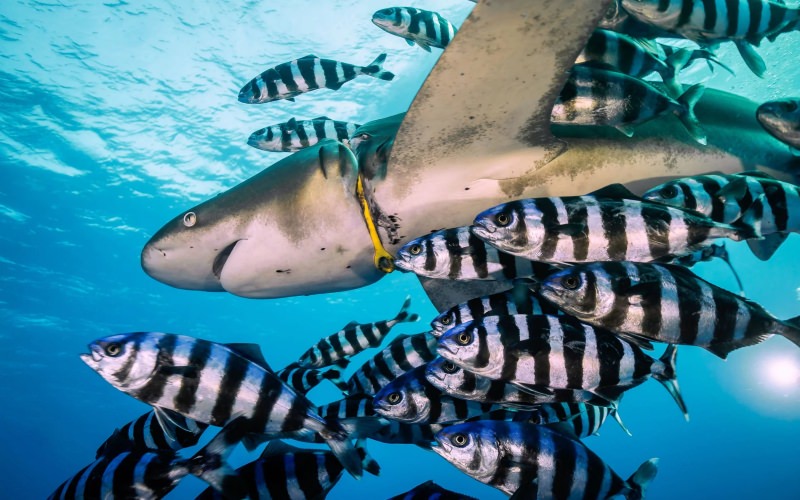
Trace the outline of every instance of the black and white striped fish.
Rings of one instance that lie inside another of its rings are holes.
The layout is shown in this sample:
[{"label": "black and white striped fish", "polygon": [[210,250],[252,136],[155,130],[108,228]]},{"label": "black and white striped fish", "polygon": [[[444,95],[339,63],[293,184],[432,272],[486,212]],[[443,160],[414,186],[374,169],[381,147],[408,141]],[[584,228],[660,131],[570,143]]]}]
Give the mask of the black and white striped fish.
[{"label": "black and white striped fish", "polygon": [[621,0],[625,10],[642,21],[681,35],[686,38],[705,45],[713,45],[723,41],[734,41],[749,68],[758,76],[763,76],[766,67],[762,59],[751,46],[758,46],[764,37],[772,41],[781,33],[795,29],[800,18],[800,10],[770,0]]},{"label": "black and white striped fish", "polygon": [[290,387],[300,394],[306,394],[324,380],[328,380],[341,390],[345,391],[348,388],[345,382],[341,377],[341,372],[336,369],[331,369],[323,370],[318,368],[304,367],[296,363],[292,363],[275,374]]},{"label": "black and white striped fish", "polygon": [[623,480],[606,464],[579,441],[536,424],[487,420],[452,425],[437,433],[434,451],[471,477],[511,495],[513,499],[550,499],[583,498],[602,499],[620,496],[630,499],[641,499],[648,484],[656,476],[658,459],[652,459],[642,464],[628,480]]},{"label": "black and white striped fish", "polygon": [[800,98],[787,98],[763,102],[757,109],[756,114],[756,118],[766,131],[779,140],[790,146],[795,152],[795,154],[800,154],[800,113]]},{"label": "black and white striped fish", "polygon": [[781,335],[800,347],[800,318],[782,321],[774,317],[758,304],[712,284],[694,275],[691,271],[679,266],[622,262],[581,264],[555,273],[540,284],[539,289],[542,296],[583,321],[616,332],[668,343],[700,346],[724,359],[733,350],[762,342],[774,334]]},{"label": "black and white striped fish", "polygon": [[478,500],[476,498],[451,491],[444,488],[437,484],[432,479],[418,485],[407,492],[392,497],[387,500]]},{"label": "black and white striped fish", "polygon": [[257,130],[250,135],[247,142],[251,146],[268,152],[294,152],[314,145],[323,139],[328,138],[335,139],[349,145],[349,138],[360,125],[353,123],[333,120],[325,116],[321,116],[310,120],[297,121],[294,117],[286,122],[273,125]]},{"label": "black and white striped fish", "polygon": [[[621,188],[613,185],[586,196],[536,198],[519,200],[499,205],[477,215],[471,230],[475,235],[505,252],[529,259],[548,262],[629,261],[644,262],[686,255],[709,244],[713,239],[725,237],[736,240],[760,237],[758,230],[751,225],[737,222],[735,226],[718,222],[700,214],[641,199]],[[606,197],[613,192],[619,192],[617,200]]]},{"label": "black and white striped fish", "polygon": [[672,260],[666,263],[676,264],[686,267],[691,267],[700,262],[706,262],[718,258],[724,262],[731,271],[736,281],[740,291],[740,296],[745,296],[743,285],[738,274],[730,260],[730,256],[724,243],[713,244],[696,251],[691,254]]},{"label": "black and white striped fish", "polygon": [[[247,487],[247,498],[253,500],[300,500],[323,499],[340,480],[344,469],[342,465],[331,452],[325,450],[305,449],[289,445],[278,439],[269,442],[259,458],[237,469],[236,473]],[[381,468],[366,453],[365,449],[357,447],[357,451],[364,457],[364,469],[377,476]],[[224,499],[225,497],[212,489],[207,489],[197,496],[196,500]]]},{"label": "black and white striped fish", "polygon": [[446,331],[456,325],[470,321],[477,320],[489,315],[530,314],[545,314],[554,315],[561,314],[561,310],[546,301],[541,301],[536,294],[527,286],[515,285],[513,289],[508,291],[472,299],[457,305],[441,313],[431,321],[432,335],[439,337]]},{"label": "black and white striped fish", "polygon": [[445,427],[447,424],[424,424],[420,423],[414,424],[407,423],[395,420],[386,420],[386,423],[376,432],[370,435],[370,439],[389,444],[412,444],[425,449],[430,449],[433,442],[435,434]]},{"label": "black and white striped fish", "polygon": [[118,430],[107,443],[105,453],[59,486],[48,498],[54,500],[89,499],[101,499],[162,498],[175,488],[181,479],[191,474],[198,477],[229,498],[246,498],[245,486],[225,461],[247,431],[247,422],[241,417],[232,421],[204,447],[190,459],[180,458],[174,449],[136,449],[127,436]]},{"label": "black and white striped fish", "polygon": [[679,178],[654,187],[642,195],[645,199],[675,207],[695,211],[707,216],[716,222],[746,224],[756,229],[765,239],[748,241],[748,245],[759,258],[767,261],[791,232],[800,232],[800,187],[773,178],[761,172],[744,172],[735,174],[713,174]]},{"label": "black and white striped fish", "polygon": [[[454,327],[439,338],[438,354],[468,371],[496,380],[504,380],[532,391],[553,394],[555,390],[583,391],[614,403],[624,391],[639,385],[652,376],[662,384],[673,397],[688,421],[688,414],[677,384],[675,365],[677,350],[671,345],[659,360],[646,355],[639,346],[608,331],[588,325],[568,316],[524,315],[505,316],[490,316]],[[587,397],[584,401],[594,402],[597,398]]]},{"label": "black and white striped fish", "polygon": [[363,67],[328,59],[323,59],[311,54],[287,63],[283,63],[268,69],[242,87],[238,98],[239,102],[250,104],[259,104],[282,99],[293,101],[295,96],[314,90],[322,88],[337,90],[345,83],[361,75],[369,76],[383,80],[392,80],[395,75],[388,71],[383,70],[382,65],[386,58],[386,53],[380,55],[369,65]]},{"label": "black and white striped fish", "polygon": [[434,336],[426,332],[412,335],[399,335],[385,348],[371,359],[356,370],[347,382],[347,392],[352,395],[359,394],[373,395],[390,382],[405,373],[428,362],[436,357],[437,340]]},{"label": "black and white striped fish", "polygon": [[457,30],[452,24],[436,12],[409,7],[392,7],[376,11],[372,17],[372,22],[385,31],[405,39],[412,47],[415,43],[430,53],[432,47],[445,48],[453,38]]},{"label": "black and white striped fish", "polygon": [[699,59],[704,59],[721,64],[711,52],[702,49],[694,50],[669,46],[662,46],[646,40],[638,40],[621,33],[597,28],[592,34],[576,60],[576,64],[589,63],[594,66],[607,67],[633,77],[642,79],[654,72],[660,75],[671,97],[678,98],[683,92],[683,87],[677,82],[677,74],[690,62]]},{"label": "black and white striped fish", "polygon": [[538,275],[542,273],[548,266],[501,252],[486,243],[471,233],[468,225],[455,228],[444,229],[410,241],[397,251],[394,265],[400,270],[412,272],[420,276],[456,280],[510,280]]},{"label": "black and white striped fish", "polygon": [[443,393],[459,399],[495,404],[505,408],[520,410],[531,410],[542,404],[562,401],[569,396],[562,394],[550,394],[538,393],[534,394],[506,381],[490,379],[466,370],[447,359],[440,357],[426,364],[425,375],[426,379],[430,384]]},{"label": "black and white striped fish", "polygon": [[635,126],[667,113],[675,114],[696,142],[706,145],[706,135],[694,114],[694,107],[704,91],[704,87],[698,84],[691,87],[674,100],[646,81],[621,73],[584,65],[576,65],[571,70],[569,76],[556,101],[551,113],[551,123],[559,125],[612,126],[629,137],[633,135]]},{"label": "black and white striped fish", "polygon": [[467,421],[488,420],[501,420],[530,423],[538,425],[544,425],[570,435],[576,439],[580,439],[597,434],[609,415],[613,414],[627,434],[631,434],[620,421],[614,410],[604,406],[597,406],[585,403],[550,403],[540,405],[531,410],[521,411],[495,410]]},{"label": "black and white striped fish", "polygon": [[393,319],[363,324],[352,321],[341,330],[321,340],[302,355],[296,363],[300,366],[321,368],[335,364],[343,367],[349,365],[349,358],[371,347],[378,347],[394,326],[399,323],[416,322],[420,317],[416,314],[409,314],[408,309],[412,297],[408,296],[404,302],[399,312]]},{"label": "black and white striped fish", "polygon": [[428,382],[425,377],[426,366],[420,366],[401,376],[384,387],[374,396],[373,407],[378,414],[386,418],[408,423],[446,423],[459,422],[497,408],[491,404],[454,398],[443,393]]},{"label": "black and white striped fish", "polygon": [[251,432],[270,438],[288,436],[306,429],[319,433],[351,474],[360,478],[362,466],[344,430],[336,420],[327,421],[318,415],[313,404],[286,385],[269,368],[258,347],[252,344],[220,344],[187,336],[152,332],[138,332],[105,337],[89,344],[90,354],[82,354],[81,359],[114,387],[152,406],[157,413],[166,408],[199,422],[221,426],[237,416],[247,416]]},{"label": "black and white striped fish", "polygon": [[[157,418],[155,411],[150,411],[116,430],[97,450],[96,459],[106,453],[106,449],[123,438],[127,439],[133,448],[141,450],[146,449],[154,450],[167,449],[177,450],[196,445],[208,424],[196,422],[172,411],[169,419],[161,421]],[[166,432],[162,426],[167,426]]]}]

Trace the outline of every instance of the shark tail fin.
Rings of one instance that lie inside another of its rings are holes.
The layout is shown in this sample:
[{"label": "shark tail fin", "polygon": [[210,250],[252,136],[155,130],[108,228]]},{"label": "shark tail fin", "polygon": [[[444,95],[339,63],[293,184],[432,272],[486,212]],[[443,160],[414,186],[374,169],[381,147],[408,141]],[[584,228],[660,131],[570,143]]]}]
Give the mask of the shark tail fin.
[{"label": "shark tail fin", "polygon": [[677,379],[676,369],[677,349],[676,345],[670,343],[659,360],[661,363],[661,369],[656,371],[652,376],[664,386],[676,402],[683,414],[686,421],[689,421],[689,414],[681,394]]},{"label": "shark tail fin", "polygon": [[630,478],[625,482],[629,489],[624,495],[627,500],[640,500],[644,498],[645,491],[650,482],[654,479],[658,471],[659,458],[654,458],[642,463]]},{"label": "shark tail fin", "polygon": [[189,473],[208,483],[214,489],[222,494],[225,498],[236,499],[248,498],[248,491],[246,486],[234,469],[227,464],[227,460],[234,448],[243,438],[248,431],[250,421],[245,417],[239,417],[229,423],[204,447],[189,459],[182,461]]},{"label": "shark tail fin", "polygon": [[373,61],[367,66],[361,68],[361,74],[370,76],[387,81],[393,80],[395,76],[392,72],[384,70],[382,65],[385,60],[387,55],[386,53],[382,53]]},{"label": "shark tail fin", "polygon": [[694,107],[701,97],[706,88],[701,84],[695,84],[685,91],[677,100],[680,105],[680,111],[677,115],[694,140],[703,145],[707,145],[707,139],[705,131],[700,125],[694,113]]}]

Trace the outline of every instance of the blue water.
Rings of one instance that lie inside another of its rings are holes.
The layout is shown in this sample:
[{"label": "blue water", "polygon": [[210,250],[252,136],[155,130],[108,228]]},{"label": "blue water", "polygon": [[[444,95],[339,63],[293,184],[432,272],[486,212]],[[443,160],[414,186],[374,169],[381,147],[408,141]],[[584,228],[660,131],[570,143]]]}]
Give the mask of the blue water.
[{"label": "blue water", "polygon": [[[435,313],[414,276],[395,273],[366,288],[343,293],[273,300],[249,300],[226,294],[177,290],[150,279],[139,267],[139,252],[151,234],[175,214],[248,178],[284,156],[251,149],[244,142],[253,130],[294,117],[326,116],[362,123],[405,110],[437,57],[381,31],[369,21],[373,11],[389,5],[368,1],[184,2],[8,1],[0,5],[0,284],[0,456],[1,498],[42,498],[92,460],[97,446],[116,428],[146,411],[147,407],[111,387],[78,359],[90,340],[118,332],[153,330],[180,333],[222,342],[257,342],[273,367],[291,362],[314,342],[354,319],[365,322],[392,317],[407,294],[413,295],[412,310],[421,314],[423,322],[397,327],[395,334],[422,331]],[[797,498],[800,490],[800,380],[774,376],[775,368],[786,365],[785,374],[800,366],[800,351],[781,337],[735,353],[725,363],[701,349],[680,348],[678,377],[693,420],[686,424],[666,391],[651,381],[626,394],[620,413],[634,436],[629,438],[612,421],[585,443],[625,478],[646,458],[661,457],[660,472],[648,492],[648,498]],[[235,102],[239,87],[266,67],[309,54],[365,65],[382,51],[389,54],[385,67],[399,75],[391,84],[361,77],[336,92],[324,90],[287,102],[252,107]],[[383,467],[381,478],[343,479],[328,498],[386,498],[428,479],[483,499],[505,497],[459,472],[438,456],[414,447],[371,443],[370,451]],[[793,235],[770,262],[758,262],[743,245],[728,245],[749,296],[782,318],[800,314],[800,237]],[[719,57],[736,69],[736,77],[699,71],[691,76],[755,100],[800,94],[800,71],[796,63],[799,38],[795,32],[759,49],[770,69],[764,81],[751,76],[732,47],[722,47]],[[408,1],[403,4],[436,9],[458,26],[474,4],[460,0]],[[720,286],[736,286],[722,262],[698,265],[697,272]],[[190,476],[170,496],[189,499],[205,486]],[[309,396],[321,404],[337,397],[331,389],[317,389]],[[236,466],[255,458],[239,450],[232,459]]]}]

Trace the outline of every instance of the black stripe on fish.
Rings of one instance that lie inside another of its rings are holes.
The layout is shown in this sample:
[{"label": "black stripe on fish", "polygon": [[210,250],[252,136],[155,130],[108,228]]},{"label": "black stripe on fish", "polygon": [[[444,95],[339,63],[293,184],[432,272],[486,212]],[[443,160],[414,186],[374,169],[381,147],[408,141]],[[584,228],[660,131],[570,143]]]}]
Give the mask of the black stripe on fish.
[{"label": "black stripe on fish", "polygon": [[728,37],[732,37],[736,35],[739,22],[739,15],[740,17],[739,6],[740,0],[726,0],[727,22],[727,28],[725,32]]},{"label": "black stripe on fish", "polygon": [[316,61],[314,58],[302,58],[297,60],[297,65],[300,72],[301,76],[310,89],[316,89],[320,87],[320,83],[316,81],[315,69]]},{"label": "black stripe on fish", "polygon": [[[535,205],[541,212],[541,221],[544,227],[544,237],[539,252],[539,260],[546,261],[551,260],[557,248],[559,237],[558,231],[551,229],[559,225],[557,209],[553,201],[549,198],[540,198],[535,201]],[[524,221],[524,211],[520,210],[518,214]]]},{"label": "black stripe on fish", "polygon": [[[704,16],[703,29],[708,32],[714,33],[716,25],[718,12],[717,13],[716,0],[702,0],[703,5],[702,9]],[[722,0],[723,2],[726,0]]]},{"label": "black stripe on fish", "polygon": [[[156,403],[162,396],[168,380],[169,375],[162,370],[157,369],[155,373],[146,384],[134,392],[134,396],[145,403],[152,404]],[[164,335],[159,341],[157,346],[158,356],[157,367],[161,368],[174,366],[172,357],[176,346],[177,337],[173,335]]]},{"label": "black stripe on fish", "polygon": [[237,355],[228,355],[224,368],[222,380],[220,382],[219,391],[211,413],[211,422],[215,425],[222,425],[230,420],[232,411],[236,401],[236,396],[243,381],[247,373],[249,363],[243,358]]},{"label": "black stripe on fish", "polygon": [[600,204],[599,209],[605,238],[608,242],[608,248],[607,252],[610,260],[619,261],[625,260],[627,253],[627,247],[626,218],[623,212],[617,207],[606,204]]},{"label": "black stripe on fish", "polygon": [[689,23],[691,19],[692,13],[694,6],[694,0],[683,0],[682,2],[681,9],[675,28],[680,28]]},{"label": "black stripe on fish", "polygon": [[325,80],[325,87],[328,88],[336,87],[340,84],[336,69],[337,69],[337,62],[332,60],[324,59],[320,59],[318,62],[322,68]]},{"label": "black stripe on fish", "polygon": [[196,401],[196,394],[201,378],[200,374],[211,356],[211,343],[200,340],[196,340],[193,344],[189,355],[188,364],[197,370],[198,376],[194,377],[181,377],[180,384],[180,388],[173,401],[174,405],[174,410],[179,413],[188,413],[192,408]]}]

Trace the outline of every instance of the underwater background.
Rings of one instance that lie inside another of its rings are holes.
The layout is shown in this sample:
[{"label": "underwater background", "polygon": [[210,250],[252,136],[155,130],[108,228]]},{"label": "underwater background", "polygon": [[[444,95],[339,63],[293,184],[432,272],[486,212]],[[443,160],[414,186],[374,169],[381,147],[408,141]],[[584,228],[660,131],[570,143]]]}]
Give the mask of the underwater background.
[{"label": "underwater background", "polygon": [[[124,1],[6,1],[0,5],[0,338],[0,470],[2,499],[43,498],[93,459],[98,445],[116,428],[146,412],[148,407],[111,387],[78,359],[89,341],[117,332],[164,330],[218,342],[258,342],[271,366],[286,366],[320,338],[336,331],[352,320],[364,322],[392,318],[408,294],[421,322],[396,326],[391,335],[424,331],[435,312],[414,275],[395,272],[371,286],[349,292],[271,300],[250,300],[228,294],[178,290],[150,279],[140,268],[139,253],[150,236],[174,215],[235,185],[285,156],[249,148],[246,137],[254,130],[295,117],[302,120],[320,115],[361,124],[406,110],[442,50],[426,52],[378,29],[370,20],[374,10],[395,5],[373,1],[212,2]],[[726,362],[699,348],[680,347],[677,374],[692,420],[687,424],[665,391],[650,381],[627,394],[619,411],[633,438],[612,422],[583,442],[626,478],[647,458],[660,457],[659,473],[647,492],[648,498],[799,498],[800,482],[800,351],[788,341],[776,336],[765,343],[733,353]],[[398,75],[391,83],[360,77],[337,91],[322,90],[287,101],[252,107],[236,102],[238,88],[264,68],[310,54],[365,66],[383,51],[388,54],[384,67]],[[382,475],[357,481],[345,474],[328,498],[388,498],[431,478],[446,488],[481,498],[505,498],[503,494],[464,475],[439,456],[410,445],[388,445],[371,441],[369,451],[382,466]],[[718,57],[735,70],[736,76],[698,64],[681,78],[684,83],[696,81],[759,101],[800,95],[799,35],[796,31],[758,49],[769,67],[763,80],[746,69],[732,44],[722,45]],[[755,259],[744,244],[726,243],[747,295],[782,319],[800,314],[800,236],[793,234],[768,263]],[[402,4],[438,11],[458,27],[474,5],[466,0],[407,1]],[[701,263],[693,269],[711,282],[738,292],[733,276],[722,262]],[[191,498],[206,486],[199,480],[188,476],[169,498]],[[309,394],[317,405],[339,398],[325,383]],[[239,448],[231,460],[236,467],[257,457]],[[371,351],[356,358],[347,374],[372,355]]]}]

